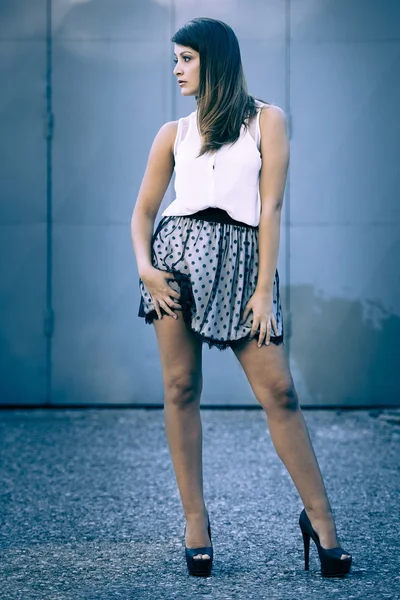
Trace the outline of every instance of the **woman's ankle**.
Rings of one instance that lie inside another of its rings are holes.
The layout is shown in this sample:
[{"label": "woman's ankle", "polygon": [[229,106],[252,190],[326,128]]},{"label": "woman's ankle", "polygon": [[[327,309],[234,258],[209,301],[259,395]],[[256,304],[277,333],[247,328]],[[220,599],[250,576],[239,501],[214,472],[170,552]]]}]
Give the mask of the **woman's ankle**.
[{"label": "woman's ankle", "polygon": [[198,510],[195,511],[185,512],[184,516],[186,521],[198,521],[207,520],[208,514],[208,512],[206,508]]}]

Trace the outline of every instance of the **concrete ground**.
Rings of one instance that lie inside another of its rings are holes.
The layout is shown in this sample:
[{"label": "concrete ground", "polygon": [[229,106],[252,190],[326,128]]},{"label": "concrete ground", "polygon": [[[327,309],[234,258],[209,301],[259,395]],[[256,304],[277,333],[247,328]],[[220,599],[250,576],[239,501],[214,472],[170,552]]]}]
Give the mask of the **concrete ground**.
[{"label": "concrete ground", "polygon": [[184,557],[183,514],[165,436],[163,411],[139,409],[39,410],[1,410],[0,415],[1,462],[0,567],[0,600],[109,600],[116,599],[153,600],[164,599],[195,600],[203,598],[214,600],[303,600],[400,599],[399,422],[375,411],[304,411],[336,520],[341,545],[353,555],[352,571],[344,578],[326,579],[321,577],[316,547],[311,540],[310,572],[304,571],[303,544],[298,519],[302,504],[291,479],[275,451],[268,430],[266,416],[262,410],[202,410],[205,497],[210,516],[215,558],[211,578],[189,577]]}]

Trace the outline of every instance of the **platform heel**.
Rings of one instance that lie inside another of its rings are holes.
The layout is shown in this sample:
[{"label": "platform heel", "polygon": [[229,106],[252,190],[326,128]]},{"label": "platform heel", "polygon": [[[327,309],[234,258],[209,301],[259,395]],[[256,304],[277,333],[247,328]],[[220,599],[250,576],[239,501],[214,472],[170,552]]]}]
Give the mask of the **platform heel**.
[{"label": "platform heel", "polygon": [[[326,577],[344,577],[350,570],[352,562],[352,556],[340,546],[330,549],[326,549],[321,546],[318,535],[313,528],[304,507],[300,514],[299,523],[303,538],[304,548],[304,552],[305,570],[309,570],[309,560],[310,538],[312,538],[317,547],[321,566],[321,574]],[[342,554],[347,554],[349,558],[341,559]]]},{"label": "platform heel", "polygon": [[[185,556],[188,570],[190,575],[196,576],[207,577],[211,575],[213,560],[213,546],[207,547],[191,548],[187,548],[185,543]],[[202,558],[197,559],[193,558],[198,554],[208,554],[210,558],[206,559]],[[210,542],[212,541],[211,534],[211,529],[208,515],[208,534],[210,538]],[[184,535],[186,534],[186,526],[185,524]]]}]

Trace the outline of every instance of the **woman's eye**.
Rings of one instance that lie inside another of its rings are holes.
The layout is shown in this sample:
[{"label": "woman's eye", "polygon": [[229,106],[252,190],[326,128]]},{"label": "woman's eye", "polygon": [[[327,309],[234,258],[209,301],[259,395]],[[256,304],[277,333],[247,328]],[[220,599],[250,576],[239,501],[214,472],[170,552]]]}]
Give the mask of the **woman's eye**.
[{"label": "woman's eye", "polygon": [[[190,57],[183,57],[184,61],[186,59],[190,60]],[[172,61],[176,64],[178,61],[179,60],[175,59]]]}]

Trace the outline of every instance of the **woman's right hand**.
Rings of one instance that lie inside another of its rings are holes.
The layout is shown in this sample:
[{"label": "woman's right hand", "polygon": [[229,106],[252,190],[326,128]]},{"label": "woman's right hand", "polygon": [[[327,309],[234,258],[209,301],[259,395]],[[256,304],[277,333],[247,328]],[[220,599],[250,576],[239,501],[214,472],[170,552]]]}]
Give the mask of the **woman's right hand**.
[{"label": "woman's right hand", "polygon": [[171,287],[167,282],[171,280],[175,281],[175,277],[172,273],[158,269],[154,267],[149,267],[145,272],[141,274],[140,278],[151,296],[159,320],[162,319],[161,307],[170,316],[177,319],[177,316],[172,309],[181,310],[181,305],[172,299],[180,300],[180,293],[171,288]]}]

